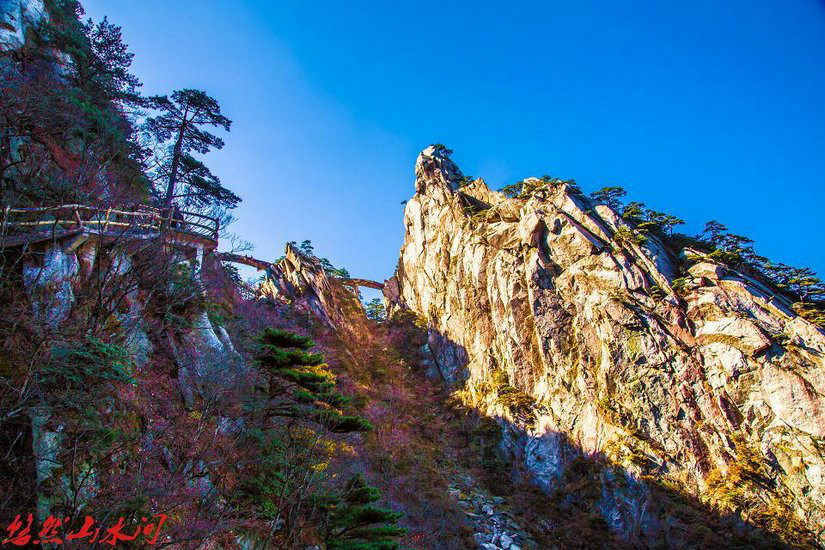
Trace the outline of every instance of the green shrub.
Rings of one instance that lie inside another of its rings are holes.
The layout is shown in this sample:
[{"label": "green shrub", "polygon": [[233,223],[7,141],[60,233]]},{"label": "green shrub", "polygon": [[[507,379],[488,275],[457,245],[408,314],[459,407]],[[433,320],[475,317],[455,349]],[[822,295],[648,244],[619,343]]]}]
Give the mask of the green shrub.
[{"label": "green shrub", "polygon": [[658,285],[655,284],[650,286],[649,295],[656,300],[661,300],[665,298],[668,294]]},{"label": "green shrub", "polygon": [[638,245],[642,245],[646,243],[647,239],[645,236],[638,232],[625,226],[621,226],[614,233],[614,239],[620,246],[628,246],[632,244]]},{"label": "green shrub", "polygon": [[341,493],[330,495],[322,505],[327,513],[326,534],[325,539],[328,550],[396,550],[399,546],[398,539],[406,533],[406,529],[396,526],[396,522],[402,517],[401,513],[378,507],[373,504],[381,498],[379,490],[368,485],[359,472],[350,479]]},{"label": "green shrub", "polygon": [[687,277],[678,277],[672,281],[671,285],[675,292],[683,295],[686,290],[687,286],[691,279]]},{"label": "green shrub", "polygon": [[531,412],[535,404],[534,399],[528,394],[510,385],[507,374],[501,370],[493,372],[492,379],[493,389],[496,394],[496,401],[506,407],[512,414],[523,415]]}]

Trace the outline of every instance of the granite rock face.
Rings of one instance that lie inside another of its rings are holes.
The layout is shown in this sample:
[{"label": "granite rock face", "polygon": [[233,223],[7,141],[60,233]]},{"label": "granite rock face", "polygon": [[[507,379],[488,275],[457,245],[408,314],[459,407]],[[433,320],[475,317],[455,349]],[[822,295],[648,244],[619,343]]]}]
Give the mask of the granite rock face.
[{"label": "granite rock face", "polygon": [[27,30],[35,26],[48,17],[44,0],[0,0],[0,51],[8,51],[18,49],[25,44]]},{"label": "granite rock face", "polygon": [[25,289],[31,300],[35,319],[44,323],[51,328],[55,328],[67,318],[75,302],[75,295],[73,287],[73,281],[79,270],[79,262],[76,255],[71,253],[66,253],[58,246],[53,246],[45,251],[42,262],[27,263],[23,269],[23,280]]},{"label": "granite rock face", "polygon": [[611,528],[632,538],[660,540],[664,518],[652,509],[647,479],[671,483],[715,506],[720,483],[743,454],[754,456],[773,483],[772,496],[788,505],[782,512],[822,536],[825,515],[825,334],[793,313],[789,303],[756,280],[689,250],[677,250],[651,236],[643,245],[625,237],[633,231],[612,209],[593,203],[565,182],[539,187],[527,197],[511,199],[490,190],[481,179],[468,183],[444,151],[430,146],[417,158],[415,194],[404,210],[405,237],[396,274],[384,287],[390,314],[407,308],[425,320],[431,333],[428,346],[437,373],[472,405],[501,421],[509,454],[527,467],[536,482],[549,491],[578,456],[601,456],[619,467],[602,475],[601,512]]},{"label": "granite rock face", "polygon": [[291,244],[287,244],[284,257],[267,269],[266,277],[259,290],[260,297],[282,303],[288,303],[314,317],[330,328],[336,330],[349,328],[355,316],[365,316],[363,307],[355,292],[350,292],[340,285],[331,284],[330,277],[326,273],[317,258],[306,255]]}]

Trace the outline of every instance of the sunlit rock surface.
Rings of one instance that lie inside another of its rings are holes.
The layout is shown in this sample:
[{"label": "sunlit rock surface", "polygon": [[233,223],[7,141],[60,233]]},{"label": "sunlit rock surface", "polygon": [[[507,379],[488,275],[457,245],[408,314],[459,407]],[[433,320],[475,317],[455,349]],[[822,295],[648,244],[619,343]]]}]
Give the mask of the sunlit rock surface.
[{"label": "sunlit rock surface", "polygon": [[[435,366],[430,370],[450,385],[461,387],[468,402],[501,419],[509,452],[529,469],[534,481],[549,491],[577,456],[601,456],[619,467],[601,475],[601,512],[610,527],[633,538],[659,540],[663,520],[649,501],[649,482],[669,482],[713,504],[721,497],[708,481],[725,475],[744,453],[754,452],[774,485],[771,496],[787,504],[790,514],[818,533],[825,524],[825,334],[793,313],[788,303],[758,282],[692,252],[672,250],[652,236],[643,246],[616,237],[629,228],[611,208],[594,205],[570,185],[549,186],[524,199],[511,199],[490,190],[481,179],[468,184],[444,151],[431,146],[420,155],[416,164],[416,193],[404,209],[405,238],[396,274],[384,287],[391,312],[409,308],[431,327],[428,348]],[[682,268],[688,284],[678,294],[671,285]]]},{"label": "sunlit rock surface", "polygon": [[323,269],[318,259],[304,254],[291,244],[287,244],[284,256],[267,270],[266,276],[259,290],[260,296],[277,302],[288,303],[318,319],[328,327],[336,330],[350,326],[354,316],[364,317],[363,307],[354,290],[350,291],[330,283],[330,277]]}]

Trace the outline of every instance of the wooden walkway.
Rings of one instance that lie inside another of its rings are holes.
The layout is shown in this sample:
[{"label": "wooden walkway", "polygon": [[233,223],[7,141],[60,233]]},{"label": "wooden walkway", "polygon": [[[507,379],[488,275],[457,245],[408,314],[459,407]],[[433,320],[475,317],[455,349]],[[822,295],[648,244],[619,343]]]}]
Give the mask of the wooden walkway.
[{"label": "wooden walkway", "polygon": [[172,209],[157,209],[141,205],[134,208],[108,208],[71,204],[52,207],[28,208],[4,207],[0,221],[0,249],[48,241],[65,241],[82,242],[90,238],[106,241],[132,240],[148,240],[162,236],[173,243],[206,250],[217,249],[220,226],[218,219],[200,214]]},{"label": "wooden walkway", "polygon": [[[220,223],[218,219],[196,213],[172,209],[159,209],[141,205],[133,207],[107,208],[86,205],[70,204],[51,207],[27,208],[4,207],[0,221],[0,250],[40,243],[61,242],[65,251],[73,250],[90,239],[105,242],[131,242],[161,238],[175,245],[198,250],[199,254],[216,251],[219,241]],[[228,253],[215,253],[218,260],[251,266],[265,272],[275,264],[251,257]],[[342,283],[354,287],[366,287],[381,290],[384,285],[379,282],[358,278],[338,278]]]}]

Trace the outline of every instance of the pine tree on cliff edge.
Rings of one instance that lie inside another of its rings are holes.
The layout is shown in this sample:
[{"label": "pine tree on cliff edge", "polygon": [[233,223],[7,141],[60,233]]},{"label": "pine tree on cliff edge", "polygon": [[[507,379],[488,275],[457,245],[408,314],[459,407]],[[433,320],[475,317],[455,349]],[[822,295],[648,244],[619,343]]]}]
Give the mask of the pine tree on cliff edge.
[{"label": "pine tree on cliff edge", "polygon": [[160,145],[165,146],[167,154],[157,162],[161,179],[166,181],[162,202],[163,207],[168,208],[179,198],[198,207],[215,205],[225,208],[234,208],[242,200],[223,186],[218,178],[199,160],[192,153],[206,154],[214,149],[223,149],[224,141],[203,128],[210,127],[230,130],[232,121],[222,114],[218,102],[203,91],[191,89],[175,90],[171,96],[155,96],[148,99],[148,106],[162,114],[148,119],[145,125],[146,130]]}]

